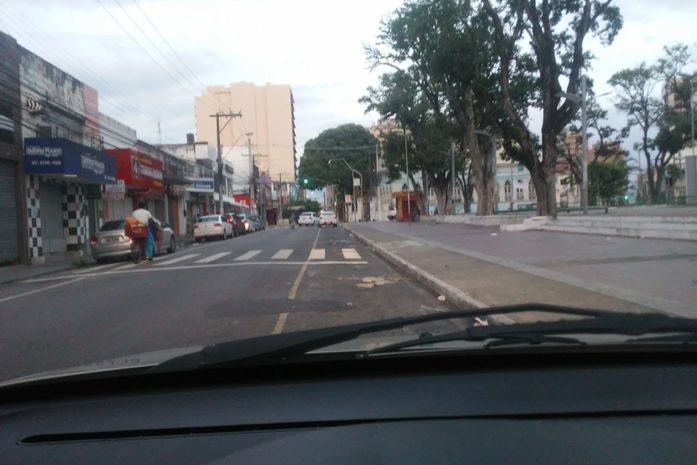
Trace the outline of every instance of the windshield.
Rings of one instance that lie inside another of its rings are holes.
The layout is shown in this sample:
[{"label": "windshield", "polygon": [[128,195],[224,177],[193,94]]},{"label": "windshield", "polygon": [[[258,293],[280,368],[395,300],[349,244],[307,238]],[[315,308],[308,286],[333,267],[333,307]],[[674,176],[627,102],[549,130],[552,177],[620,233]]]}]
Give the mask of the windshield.
[{"label": "windshield", "polygon": [[[0,381],[74,367],[163,361],[173,352],[227,342],[397,318],[533,304],[634,314],[697,317],[697,148],[693,121],[697,97],[696,9],[689,2],[460,0],[381,0],[350,2],[99,0],[3,0],[0,25]],[[526,310],[437,320],[362,335],[361,340],[384,344],[429,333],[433,337],[476,326],[538,325],[583,319],[577,314],[529,305]],[[549,334],[531,336],[528,326],[521,345],[553,344]],[[623,344],[627,337],[610,331],[603,340]],[[428,345],[409,345],[411,351],[429,351]],[[623,324],[609,317],[593,324]],[[469,348],[488,342],[468,339]]]},{"label": "windshield", "polygon": [[100,231],[111,231],[115,230],[124,229],[125,224],[125,220],[118,220],[114,221],[108,221],[101,226]]}]

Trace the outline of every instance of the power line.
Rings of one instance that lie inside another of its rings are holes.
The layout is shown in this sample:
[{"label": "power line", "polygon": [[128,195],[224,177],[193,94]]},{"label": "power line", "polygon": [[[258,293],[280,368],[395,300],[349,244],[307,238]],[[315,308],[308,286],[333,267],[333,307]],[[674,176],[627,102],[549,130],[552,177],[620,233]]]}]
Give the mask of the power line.
[{"label": "power line", "polygon": [[[65,48],[57,47],[55,43],[51,42],[39,29],[31,26],[32,23],[25,16],[21,21],[7,12],[11,11],[3,5],[4,10],[3,14],[8,17],[15,18],[13,24],[17,25],[22,24],[27,27],[20,28],[31,40],[41,42],[42,46],[35,44],[36,48],[43,49],[50,52],[45,55],[60,58],[55,52],[59,49],[63,51],[65,56],[65,61],[72,67],[76,69],[87,77],[109,91],[111,95],[124,101],[124,104],[118,105],[110,100],[103,96],[99,96],[99,102],[108,105],[117,113],[127,118],[132,115],[153,117],[148,115],[140,108],[128,103],[128,99],[120,93],[106,81],[96,74],[81,66],[78,59]],[[8,25],[0,18],[0,23],[4,24],[6,30],[10,31]],[[144,131],[148,133],[154,134],[153,130],[145,129]],[[14,55],[16,59],[19,59],[15,52],[11,51]]]},{"label": "power line", "polygon": [[[189,93],[192,89],[187,89],[172,73],[157,60],[152,55],[128,30],[111,12],[104,4],[101,0],[97,0],[104,10],[120,28],[143,52],[176,83]],[[203,101],[211,110],[216,111],[218,110],[207,104]]]},{"label": "power line", "polygon": [[134,3],[162,40],[176,57],[183,66],[200,85],[205,89],[206,85],[202,83],[202,82],[188,66],[185,62],[170,44],[141,7],[137,0],[133,0]]},{"label": "power line", "polygon": [[[150,44],[160,55],[163,59],[166,65],[167,64],[173,65],[159,47],[141,27],[138,23],[122,5],[119,0],[113,0],[130,21],[147,40]],[[195,89],[196,85],[175,66],[171,66],[172,69],[189,84],[193,86],[191,90]],[[210,105],[209,108],[214,109]]]}]

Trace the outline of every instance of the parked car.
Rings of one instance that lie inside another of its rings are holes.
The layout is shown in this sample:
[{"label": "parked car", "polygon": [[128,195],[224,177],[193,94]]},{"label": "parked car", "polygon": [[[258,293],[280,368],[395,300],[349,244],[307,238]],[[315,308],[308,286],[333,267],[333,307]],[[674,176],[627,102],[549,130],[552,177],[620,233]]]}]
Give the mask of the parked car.
[{"label": "parked car", "polygon": [[250,218],[253,224],[255,231],[260,231],[265,229],[265,227],[262,222],[261,219],[258,215],[252,215]]},{"label": "parked car", "polygon": [[194,239],[198,242],[212,237],[221,239],[225,239],[229,237],[233,237],[233,226],[223,215],[206,215],[198,218],[197,223],[194,224],[194,229],[193,231]]},{"label": "parked car", "polygon": [[337,227],[338,224],[336,216],[333,211],[323,211],[319,217],[318,227],[327,226],[332,226]]},{"label": "parked car", "polygon": [[238,213],[237,215],[240,219],[243,224],[245,229],[245,233],[250,233],[255,231],[251,219],[251,215],[250,215],[246,213]]},{"label": "parked car", "polygon": [[300,214],[298,218],[298,226],[313,226],[318,225],[319,219],[314,212],[307,212],[307,211]]},{"label": "parked car", "polygon": [[232,213],[226,213],[225,217],[229,223],[233,226],[233,237],[237,237],[246,233],[244,224],[240,218],[236,214]]},{"label": "parked car", "polygon": [[[110,259],[121,259],[130,257],[132,241],[125,233],[126,220],[111,220],[104,223],[97,233],[90,238],[91,251],[94,259],[99,263],[103,262]],[[165,252],[172,253],[176,251],[176,238],[171,228],[166,223],[165,225],[155,218],[155,222],[159,225],[162,232],[160,241],[156,241],[154,253],[157,255]]]}]

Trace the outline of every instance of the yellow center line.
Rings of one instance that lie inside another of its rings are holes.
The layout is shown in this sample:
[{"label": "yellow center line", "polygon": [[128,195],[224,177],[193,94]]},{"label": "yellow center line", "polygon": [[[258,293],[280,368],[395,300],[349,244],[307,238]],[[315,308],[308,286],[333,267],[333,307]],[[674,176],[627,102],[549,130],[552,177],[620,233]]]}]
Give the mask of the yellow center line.
[{"label": "yellow center line", "polygon": [[[300,270],[299,273],[294,282],[289,293],[288,298],[289,300],[293,300],[296,298],[297,292],[301,283],[303,277],[310,261],[311,256],[308,256]],[[318,240],[321,230],[321,228],[319,228],[311,250],[314,250],[317,244]]]},{"label": "yellow center line", "polygon": [[288,312],[282,312],[284,313],[280,313],[278,319],[274,328],[272,332],[273,335],[279,334],[282,332],[286,322],[288,316]]}]

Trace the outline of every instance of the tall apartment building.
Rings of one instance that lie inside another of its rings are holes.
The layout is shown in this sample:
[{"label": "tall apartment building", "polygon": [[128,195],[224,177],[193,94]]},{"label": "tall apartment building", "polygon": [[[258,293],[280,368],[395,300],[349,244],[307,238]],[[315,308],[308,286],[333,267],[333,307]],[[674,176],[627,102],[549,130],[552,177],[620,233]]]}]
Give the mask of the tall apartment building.
[{"label": "tall apartment building", "polygon": [[[240,82],[225,86],[208,86],[202,95],[195,98],[195,111],[197,140],[206,141],[212,145],[216,145],[216,119],[210,116],[217,112],[226,113],[234,113],[241,112],[242,116],[229,122],[221,132],[220,141],[223,146],[246,146],[249,132],[251,139],[252,149],[255,154],[255,162],[261,174],[267,172],[273,181],[294,182],[296,178],[296,161],[294,105],[292,91],[290,85],[270,85],[257,86],[251,83]],[[221,126],[228,120],[221,118]]]}]

